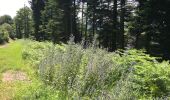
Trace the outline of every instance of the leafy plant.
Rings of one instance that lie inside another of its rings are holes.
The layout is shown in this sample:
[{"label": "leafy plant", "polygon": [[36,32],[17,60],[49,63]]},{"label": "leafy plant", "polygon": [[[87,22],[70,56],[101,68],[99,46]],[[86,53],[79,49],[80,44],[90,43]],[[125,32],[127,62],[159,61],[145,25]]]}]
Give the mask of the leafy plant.
[{"label": "leafy plant", "polygon": [[4,24],[0,26],[0,44],[10,41],[9,40],[10,28],[9,30],[10,26],[11,25],[5,24]]}]

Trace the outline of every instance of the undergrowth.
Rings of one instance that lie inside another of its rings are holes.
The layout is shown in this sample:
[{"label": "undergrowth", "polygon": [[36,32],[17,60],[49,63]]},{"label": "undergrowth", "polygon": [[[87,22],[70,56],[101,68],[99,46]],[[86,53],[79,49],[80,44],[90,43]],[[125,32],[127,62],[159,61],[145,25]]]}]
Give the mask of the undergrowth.
[{"label": "undergrowth", "polygon": [[157,98],[168,99],[169,94],[170,90],[170,63],[165,61],[160,63],[153,57],[151,57],[142,50],[126,50],[122,51],[120,50],[112,53],[105,50],[101,49],[94,45],[89,45],[85,50],[83,44],[76,44],[71,41],[64,45],[56,45],[47,42],[43,43],[27,41],[26,49],[24,49],[23,54],[23,58],[28,61],[34,65],[38,65],[37,72],[41,80],[44,83],[34,88],[28,90],[31,90],[25,93],[27,99],[37,99],[44,100],[48,99],[53,100],[66,100],[71,99],[86,100],[90,99],[99,100],[119,100],[148,99],[146,100]]}]

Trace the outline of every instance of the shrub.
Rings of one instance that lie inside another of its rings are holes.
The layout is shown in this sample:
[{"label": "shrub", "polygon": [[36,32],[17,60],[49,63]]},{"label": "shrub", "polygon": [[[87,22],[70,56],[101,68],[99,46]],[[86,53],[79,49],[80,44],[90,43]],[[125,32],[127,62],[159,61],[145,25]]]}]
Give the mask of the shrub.
[{"label": "shrub", "polygon": [[15,36],[13,28],[10,24],[5,23],[2,25],[3,29],[5,29],[8,33],[10,38],[13,39],[14,39]]},{"label": "shrub", "polygon": [[52,44],[48,42],[45,42],[47,43],[33,41],[33,42],[29,40],[26,40],[22,43],[24,43],[25,47],[22,52],[22,58],[27,61],[33,65],[35,65],[39,64],[39,63],[43,58],[45,55],[44,54],[46,50],[52,46]]},{"label": "shrub", "polygon": [[0,26],[0,43],[4,43],[9,41],[9,37],[13,39],[14,39],[14,34],[12,26],[6,23],[5,23],[1,25]]},{"label": "shrub", "polygon": [[[22,51],[22,57],[23,59],[31,64],[36,66],[37,64],[37,67],[40,62],[46,55],[49,50],[51,50],[50,48],[54,47],[53,46],[53,44],[49,42],[39,42],[31,40],[24,40],[23,45],[25,45],[24,49]],[[57,45],[57,49],[58,48],[62,49],[62,46]]]},{"label": "shrub", "polygon": [[4,26],[0,26],[0,44],[2,44],[9,41],[9,33],[5,28]]},{"label": "shrub", "polygon": [[170,89],[169,85],[170,83],[170,66],[169,62],[163,62],[159,63],[154,57],[150,57],[150,56],[144,53],[142,52],[144,51],[132,50],[128,50],[121,58],[120,56],[120,61],[117,62],[122,62],[119,64],[124,64],[128,65],[129,64],[134,64],[132,65],[133,71],[133,83],[135,86],[134,88],[139,90],[140,95],[142,95],[148,97],[165,97],[169,95]]}]

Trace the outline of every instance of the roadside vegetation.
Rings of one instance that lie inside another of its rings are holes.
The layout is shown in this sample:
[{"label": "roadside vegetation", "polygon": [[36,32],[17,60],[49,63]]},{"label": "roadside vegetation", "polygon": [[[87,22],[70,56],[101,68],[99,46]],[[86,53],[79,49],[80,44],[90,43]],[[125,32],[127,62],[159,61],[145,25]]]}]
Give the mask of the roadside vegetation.
[{"label": "roadside vegetation", "polygon": [[[8,44],[6,44],[2,46],[0,46],[0,82],[0,99],[3,100],[10,100],[14,98],[17,94],[24,94],[19,90],[26,89],[28,89],[26,88],[35,84],[40,83],[39,81],[38,83],[38,79],[33,68],[33,67],[30,66],[28,62],[27,64],[22,58],[23,42],[23,40],[18,40],[16,41],[12,41]],[[20,77],[21,79],[21,80],[19,79]]]},{"label": "roadside vegetation", "polygon": [[168,99],[170,88],[169,83],[170,85],[170,65],[168,61],[159,62],[155,59],[159,58],[152,57],[144,53],[146,51],[141,51],[133,49],[123,51],[119,50],[113,53],[112,53],[100,48],[93,44],[89,45],[85,50],[83,44],[76,44],[71,41],[67,44],[55,45],[51,43],[47,42],[38,42],[27,40],[24,43],[24,47],[22,51],[22,58],[25,62],[29,63],[34,70],[37,77],[40,80],[38,84],[32,85],[26,89],[21,90],[15,97],[16,99],[43,100],[58,100],[77,99],[88,100],[95,99],[108,100],[112,98],[119,100],[130,100],[134,99],[151,100],[155,98],[164,99]]},{"label": "roadside vegetation", "polygon": [[30,7],[25,6],[18,10],[13,18],[9,15],[0,16],[0,100],[139,100],[169,100],[170,98],[170,45],[170,0],[87,0],[29,0]]}]

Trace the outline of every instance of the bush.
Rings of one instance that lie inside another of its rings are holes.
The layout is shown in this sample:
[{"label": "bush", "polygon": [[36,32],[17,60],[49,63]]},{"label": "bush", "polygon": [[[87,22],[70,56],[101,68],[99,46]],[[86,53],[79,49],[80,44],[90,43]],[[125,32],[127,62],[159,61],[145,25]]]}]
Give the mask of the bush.
[{"label": "bush", "polygon": [[53,45],[51,43],[47,42],[46,43],[33,41],[33,42],[29,40],[25,40],[24,43],[25,47],[22,52],[22,58],[27,61],[33,65],[35,65],[39,64],[39,63],[43,58],[45,56],[44,53],[45,53],[47,49],[48,49]]},{"label": "bush", "polygon": [[159,63],[155,58],[148,55],[143,52],[145,51],[134,50],[118,51],[111,53],[96,47],[94,45],[90,46],[86,49],[83,49],[83,46],[79,44],[75,44],[72,42],[70,42],[66,45],[58,46],[60,45],[54,45],[47,43],[31,42],[26,46],[30,48],[25,50],[23,53],[23,57],[29,60],[33,59],[32,61],[39,65],[38,71],[45,85],[54,89],[49,95],[55,91],[58,98],[63,100],[64,99],[108,99],[113,98],[117,100],[145,99],[161,98],[168,97],[170,90],[170,66],[169,62],[163,62]]},{"label": "bush", "polygon": [[9,25],[11,24],[4,23],[2,26],[8,33],[10,38],[13,39],[15,38],[14,29],[13,31],[13,26]]},{"label": "bush", "polygon": [[2,44],[9,41],[9,34],[7,30],[6,30],[4,26],[0,26],[0,44]]},{"label": "bush", "polygon": [[0,26],[0,42],[1,44],[7,42],[9,42],[9,37],[13,39],[14,39],[14,34],[12,26],[6,23],[5,23],[1,25]]},{"label": "bush", "polygon": [[143,98],[142,96],[147,97],[155,98],[160,97],[166,97],[169,95],[170,89],[169,85],[170,83],[170,66],[169,62],[164,62],[158,63],[160,62],[156,61],[156,58],[150,56],[144,53],[144,51],[132,50],[130,50],[123,54],[123,56],[119,57],[119,60],[117,60],[120,65],[129,65],[133,66],[131,67],[133,71],[133,80],[132,82],[134,86],[133,85],[133,89],[138,90],[139,92],[140,97]]}]

